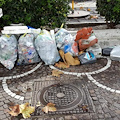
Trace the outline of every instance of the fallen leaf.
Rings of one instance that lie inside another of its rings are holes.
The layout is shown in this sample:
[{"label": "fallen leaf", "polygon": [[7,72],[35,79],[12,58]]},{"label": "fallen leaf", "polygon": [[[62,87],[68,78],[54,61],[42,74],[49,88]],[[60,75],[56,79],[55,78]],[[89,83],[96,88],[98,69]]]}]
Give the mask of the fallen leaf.
[{"label": "fallen leaf", "polygon": [[18,116],[19,113],[20,115],[19,105],[17,105],[9,107],[9,108],[11,111],[7,112],[11,115],[14,116]]},{"label": "fallen leaf", "polygon": [[29,118],[31,113],[33,113],[35,111],[35,107],[29,106],[29,103],[24,103],[26,104],[21,104],[19,108],[20,108],[20,113],[22,113],[24,119],[25,118]]},{"label": "fallen leaf", "polygon": [[85,7],[80,7],[80,10],[83,10],[84,8]]},{"label": "fallen leaf", "polygon": [[49,111],[51,112],[55,112],[57,110],[56,107],[49,107]]},{"label": "fallen leaf", "polygon": [[58,70],[53,70],[52,72],[52,76],[59,77],[60,77],[61,73],[62,74],[64,73]]},{"label": "fallen leaf", "polygon": [[69,68],[69,65],[67,65],[63,62],[58,62],[60,63],[56,63],[55,66],[56,67],[60,68],[61,69]]},{"label": "fallen leaf", "polygon": [[88,106],[87,105],[83,105],[82,108],[84,112],[88,112],[88,107],[87,109]]},{"label": "fallen leaf", "polygon": [[50,110],[50,112],[54,112],[58,110],[56,108],[55,106],[56,105],[52,103],[48,103],[47,106],[45,106],[42,110],[43,112],[48,113]]},{"label": "fallen leaf", "polygon": [[23,118],[27,118],[32,117],[29,115],[35,111],[35,107],[29,106],[30,107],[26,107],[26,109],[24,109],[22,113],[23,117]]},{"label": "fallen leaf", "polygon": [[90,19],[98,19],[98,16],[92,16],[91,14]]},{"label": "fallen leaf", "polygon": [[91,11],[90,7],[89,9],[88,7],[87,11]]},{"label": "fallen leaf", "polygon": [[52,107],[54,107],[56,105],[52,103],[48,103],[47,106]]},{"label": "fallen leaf", "polygon": [[48,113],[49,109],[48,105],[47,107],[46,105],[42,110],[43,112]]}]

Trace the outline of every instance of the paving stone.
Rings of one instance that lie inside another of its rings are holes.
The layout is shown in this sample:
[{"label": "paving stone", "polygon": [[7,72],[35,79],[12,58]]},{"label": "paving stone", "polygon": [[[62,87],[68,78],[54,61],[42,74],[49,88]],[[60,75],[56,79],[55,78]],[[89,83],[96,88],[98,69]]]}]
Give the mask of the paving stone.
[{"label": "paving stone", "polygon": [[[58,120],[65,120],[64,117],[59,117],[61,118],[58,118]],[[57,119],[56,119],[56,120],[57,120]]]},{"label": "paving stone", "polygon": [[98,114],[98,118],[103,119],[104,118],[104,114]]},{"label": "paving stone", "polygon": [[7,115],[3,114],[1,116],[0,114],[0,119],[2,120],[6,118],[6,116]]},{"label": "paving stone", "polygon": [[94,101],[97,101],[99,99],[96,97],[92,97],[93,102]]},{"label": "paving stone", "polygon": [[108,113],[106,113],[105,116],[105,118],[111,118],[111,115]]},{"label": "paving stone", "polygon": [[115,102],[113,105],[118,108],[120,109],[120,104],[119,104]]},{"label": "paving stone", "polygon": [[114,117],[113,120],[120,120],[116,117]]},{"label": "paving stone", "polygon": [[4,105],[4,102],[0,102],[0,106]]}]

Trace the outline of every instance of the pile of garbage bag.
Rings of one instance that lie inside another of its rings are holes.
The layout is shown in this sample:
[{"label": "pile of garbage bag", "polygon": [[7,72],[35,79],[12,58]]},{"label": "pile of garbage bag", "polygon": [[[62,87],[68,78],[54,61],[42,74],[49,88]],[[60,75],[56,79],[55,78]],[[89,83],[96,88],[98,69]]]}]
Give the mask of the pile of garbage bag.
[{"label": "pile of garbage bag", "polygon": [[[87,28],[80,29],[75,36],[71,35],[66,29],[62,28],[59,29],[56,33],[52,30],[48,31],[44,29],[43,30],[31,28],[31,26],[29,30],[28,28],[24,27],[26,31],[28,29],[29,32],[24,34],[20,33],[17,37],[14,35],[1,35],[0,38],[0,53],[1,51],[0,58],[0,63],[4,65],[7,69],[12,69],[14,66],[16,62],[17,64],[15,65],[25,65],[35,63],[42,61],[47,65],[54,65],[59,68],[67,68],[71,66],[69,65],[73,65],[88,64],[95,63],[97,59],[101,57],[101,55],[111,56],[112,59],[115,59],[115,56],[117,56],[118,52],[117,52],[120,48],[120,46],[116,48],[107,48],[101,49],[100,45],[98,44],[98,40],[95,35],[94,32],[91,27]],[[13,33],[17,27],[12,27],[14,28],[13,32],[10,27],[5,27],[5,28],[4,32]],[[23,30],[23,27],[19,28]]]}]

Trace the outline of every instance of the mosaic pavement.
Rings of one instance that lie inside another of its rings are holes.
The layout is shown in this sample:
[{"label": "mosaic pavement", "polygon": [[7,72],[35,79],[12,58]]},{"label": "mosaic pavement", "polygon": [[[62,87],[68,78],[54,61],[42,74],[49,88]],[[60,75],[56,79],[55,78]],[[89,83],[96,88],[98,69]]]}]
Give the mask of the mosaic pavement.
[{"label": "mosaic pavement", "polygon": [[11,104],[16,103],[14,104],[19,104],[27,102],[31,102],[31,96],[33,84],[36,79],[39,80],[58,80],[62,83],[69,80],[84,80],[87,84],[88,89],[91,97],[95,106],[95,114],[89,114],[79,115],[81,114],[75,115],[67,115],[63,117],[60,116],[52,118],[39,118],[39,120],[91,120],[119,120],[120,118],[120,79],[119,75],[120,69],[120,62],[116,61],[111,61],[109,57],[107,58],[99,58],[95,64],[88,65],[72,66],[68,69],[60,70],[64,72],[64,74],[59,77],[51,77],[52,69],[58,69],[53,66],[46,66],[42,63],[30,65],[22,66],[15,66],[13,70],[10,71],[5,68],[1,65],[0,66],[0,81],[1,79],[0,85],[1,83],[0,90],[0,112],[1,120],[6,120],[15,119],[19,120],[21,118],[11,118],[11,117],[6,111]]}]

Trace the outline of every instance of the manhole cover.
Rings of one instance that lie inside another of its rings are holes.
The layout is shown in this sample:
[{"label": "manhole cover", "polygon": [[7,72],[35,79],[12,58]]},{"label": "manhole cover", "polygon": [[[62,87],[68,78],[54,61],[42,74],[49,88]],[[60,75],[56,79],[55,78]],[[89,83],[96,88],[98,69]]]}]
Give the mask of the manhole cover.
[{"label": "manhole cover", "polygon": [[[91,98],[88,91],[87,87],[84,83],[83,81],[79,80],[80,81],[75,81],[73,82],[72,80],[66,81],[64,81],[64,83],[59,82],[61,81],[55,80],[49,80],[47,81],[43,80],[39,81],[39,80],[34,82],[32,96],[31,101],[31,105],[34,106],[35,106],[35,111],[32,115],[32,117],[46,117],[52,115],[60,115],[62,116],[72,114],[76,114],[93,113],[94,111],[94,106]],[[48,104],[50,102],[55,104],[55,106],[57,109],[58,110],[54,112],[50,112],[47,114],[42,111],[42,108]],[[87,106],[88,111],[84,111],[83,106]],[[89,117],[89,114],[88,115]]]},{"label": "manhole cover", "polygon": [[73,85],[67,84],[59,85],[61,84],[54,84],[56,85],[52,85],[48,87],[44,88],[40,94],[40,98],[38,94],[38,96],[40,100],[40,101],[43,105],[47,105],[49,102],[50,104],[50,102],[55,104],[57,108],[57,110],[61,111],[61,110],[63,111],[70,110],[74,108],[77,108],[75,107],[82,103],[84,95],[83,96],[83,92],[82,90],[77,88],[77,87]]}]

